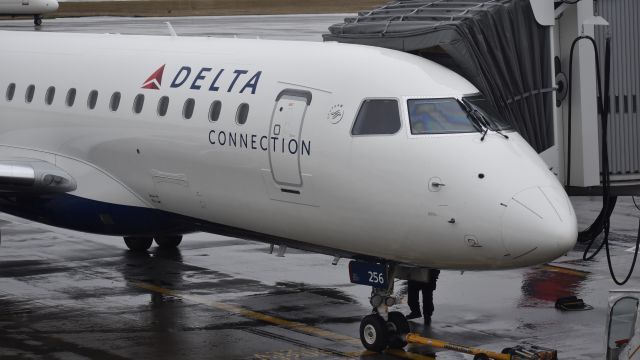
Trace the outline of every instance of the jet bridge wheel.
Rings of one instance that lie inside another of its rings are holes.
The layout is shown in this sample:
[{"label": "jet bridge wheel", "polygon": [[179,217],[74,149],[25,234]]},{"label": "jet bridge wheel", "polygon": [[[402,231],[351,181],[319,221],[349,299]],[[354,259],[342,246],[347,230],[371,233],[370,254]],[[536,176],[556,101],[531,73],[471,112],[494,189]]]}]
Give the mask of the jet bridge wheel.
[{"label": "jet bridge wheel", "polygon": [[388,346],[388,334],[387,325],[384,319],[379,314],[370,314],[363,318],[360,325],[360,338],[363,345],[368,351],[381,352]]},{"label": "jet bridge wheel", "polygon": [[182,239],[182,235],[174,235],[170,236],[156,236],[154,239],[157,245],[161,248],[165,249],[176,248],[180,244]]},{"label": "jet bridge wheel", "polygon": [[140,252],[148,250],[151,246],[153,242],[153,237],[141,237],[131,236],[129,237],[124,237],[124,241],[127,246],[131,251]]},{"label": "jet bridge wheel", "polygon": [[40,15],[35,15],[34,18],[34,25],[39,26],[43,25],[42,24],[42,20],[44,18]]}]

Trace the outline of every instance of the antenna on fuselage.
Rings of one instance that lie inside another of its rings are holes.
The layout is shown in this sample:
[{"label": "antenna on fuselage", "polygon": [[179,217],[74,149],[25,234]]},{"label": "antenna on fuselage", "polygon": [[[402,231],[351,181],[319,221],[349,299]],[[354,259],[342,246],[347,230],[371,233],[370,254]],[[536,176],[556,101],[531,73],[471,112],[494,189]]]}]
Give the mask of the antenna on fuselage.
[{"label": "antenna on fuselage", "polygon": [[178,36],[175,30],[171,24],[170,22],[165,22],[166,26],[167,25],[169,32],[172,37],[176,37]]}]

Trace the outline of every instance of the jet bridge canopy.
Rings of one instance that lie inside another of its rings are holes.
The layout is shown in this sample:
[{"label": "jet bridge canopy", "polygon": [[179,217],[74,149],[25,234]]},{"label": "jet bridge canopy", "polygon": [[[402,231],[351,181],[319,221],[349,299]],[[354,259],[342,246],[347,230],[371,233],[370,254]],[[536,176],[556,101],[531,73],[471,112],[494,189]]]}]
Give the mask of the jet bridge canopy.
[{"label": "jet bridge canopy", "polygon": [[486,95],[502,114],[539,153],[554,145],[553,122],[553,77],[550,56],[550,39],[548,27],[542,26],[536,22],[529,0],[400,0],[391,2],[374,10],[361,12],[355,17],[346,18],[344,23],[331,25],[329,34],[324,34],[324,40],[378,46],[413,53],[441,63],[464,76]]}]

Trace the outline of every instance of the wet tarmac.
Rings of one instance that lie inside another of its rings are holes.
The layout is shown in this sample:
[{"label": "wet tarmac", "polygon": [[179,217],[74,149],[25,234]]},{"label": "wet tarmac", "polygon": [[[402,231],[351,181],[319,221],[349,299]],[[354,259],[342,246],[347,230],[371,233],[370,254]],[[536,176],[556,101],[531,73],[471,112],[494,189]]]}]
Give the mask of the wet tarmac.
[{"label": "wet tarmac", "polygon": [[[187,235],[178,251],[164,252],[155,247],[144,255],[130,253],[120,238],[93,235],[52,228],[0,213],[2,240],[0,248],[0,359],[329,359],[352,358],[375,359],[432,359],[471,359],[467,355],[410,345],[405,353],[374,354],[363,351],[358,338],[359,319],[370,311],[368,303],[369,288],[349,283],[346,259],[333,267],[331,257],[290,250],[283,259],[269,254],[267,245],[203,233]],[[558,349],[560,359],[603,359],[608,290],[616,287],[610,279],[604,254],[591,261],[582,261],[580,247],[547,266],[508,271],[464,272],[442,271],[435,296],[435,312],[430,330],[417,321],[412,323],[412,330],[439,339],[498,351],[505,347],[525,343]],[[329,24],[340,21],[343,15],[168,19],[180,35],[211,34],[230,36],[318,40]],[[41,31],[119,32],[166,34],[165,19],[98,18],[94,19],[47,20]],[[640,213],[629,199],[620,200],[612,221],[612,257],[620,275],[630,266]],[[600,204],[598,198],[573,198],[583,229],[596,217]],[[553,307],[557,297],[576,295],[595,308],[589,311],[561,312]],[[28,19],[0,22],[1,29],[34,30]],[[402,281],[395,287],[402,300],[394,309],[408,313]],[[640,288],[640,278],[635,274],[625,288]]]},{"label": "wet tarmac", "polygon": [[[0,359],[331,359],[348,358],[385,359],[405,358],[428,359],[434,350],[420,346],[409,346],[406,354],[398,353],[377,355],[364,352],[357,337],[360,318],[369,311],[367,287],[349,284],[346,259],[333,267],[328,256],[289,250],[283,259],[269,254],[267,245],[208,234],[193,234],[186,237],[179,250],[166,252],[154,247],[147,255],[128,252],[121,239],[73,232],[41,225],[1,214],[2,244],[0,248]],[[580,261],[580,251],[573,251],[552,264],[528,269],[491,272],[442,272],[435,295],[435,312],[431,329],[425,329],[420,321],[412,322],[412,330],[438,339],[495,350],[522,343],[533,344],[558,349],[561,359],[602,359],[608,290],[616,287],[609,278],[604,256],[589,262]],[[623,202],[614,218],[614,223],[621,226],[612,234],[613,254],[619,271],[630,264],[633,254],[627,251],[632,245],[638,213],[630,204]],[[560,312],[553,307],[558,296],[578,295],[595,309],[581,312]],[[580,199],[575,202],[585,222],[597,207],[597,202]],[[408,312],[402,281],[398,282],[396,291],[403,301],[395,310]],[[436,359],[462,359],[470,357],[451,352],[437,352]],[[627,287],[638,288],[638,277],[634,276]]]}]

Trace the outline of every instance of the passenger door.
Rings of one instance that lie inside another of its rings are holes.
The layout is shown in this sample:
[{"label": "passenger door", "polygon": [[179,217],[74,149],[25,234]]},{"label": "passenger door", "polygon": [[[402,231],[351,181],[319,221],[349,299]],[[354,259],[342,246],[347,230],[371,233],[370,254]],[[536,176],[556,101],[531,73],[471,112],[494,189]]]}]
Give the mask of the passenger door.
[{"label": "passenger door", "polygon": [[300,166],[300,156],[302,149],[301,134],[305,116],[308,106],[311,104],[312,94],[308,91],[289,89],[285,89],[277,96],[270,124],[269,137],[269,160],[272,176],[275,183],[282,186],[302,187],[303,183]]}]

